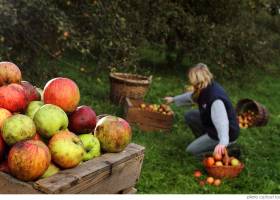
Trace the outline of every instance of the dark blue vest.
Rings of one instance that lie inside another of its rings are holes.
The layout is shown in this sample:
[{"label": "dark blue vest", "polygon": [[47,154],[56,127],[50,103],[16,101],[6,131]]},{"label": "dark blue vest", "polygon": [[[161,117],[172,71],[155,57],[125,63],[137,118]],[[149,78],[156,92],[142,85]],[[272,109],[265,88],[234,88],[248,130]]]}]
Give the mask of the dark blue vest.
[{"label": "dark blue vest", "polygon": [[229,123],[229,137],[230,141],[232,141],[236,140],[239,134],[239,127],[235,110],[230,101],[229,98],[224,90],[217,82],[213,81],[213,82],[206,87],[207,88],[202,89],[197,100],[199,107],[201,120],[204,128],[204,131],[208,133],[209,136],[213,139],[218,140],[218,135],[215,127],[211,119],[211,107],[212,103],[216,100],[222,100],[225,106],[227,112]]}]

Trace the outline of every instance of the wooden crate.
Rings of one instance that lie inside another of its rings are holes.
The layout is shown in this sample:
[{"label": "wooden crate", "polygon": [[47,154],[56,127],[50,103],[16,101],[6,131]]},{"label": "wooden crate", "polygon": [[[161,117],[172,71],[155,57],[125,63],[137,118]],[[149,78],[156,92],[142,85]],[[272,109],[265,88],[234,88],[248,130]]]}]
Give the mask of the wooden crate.
[{"label": "wooden crate", "polygon": [[146,131],[161,131],[168,132],[172,129],[174,116],[173,112],[172,110],[172,115],[165,115],[161,113],[157,112],[154,112],[146,110],[141,109],[140,106],[143,102],[147,105],[150,105],[142,100],[138,99],[138,100],[127,98],[126,99],[124,106],[124,110],[125,118],[129,123],[138,125],[141,130]]},{"label": "wooden crate", "polygon": [[23,182],[5,173],[0,172],[0,194],[40,194],[44,193],[51,194],[111,194],[130,193],[134,193],[137,191],[134,187],[139,178],[144,157],[144,147],[132,143],[127,146],[125,150],[119,153],[108,153],[83,163],[75,168],[63,170],[56,174],[47,178],[41,179],[34,182]]}]

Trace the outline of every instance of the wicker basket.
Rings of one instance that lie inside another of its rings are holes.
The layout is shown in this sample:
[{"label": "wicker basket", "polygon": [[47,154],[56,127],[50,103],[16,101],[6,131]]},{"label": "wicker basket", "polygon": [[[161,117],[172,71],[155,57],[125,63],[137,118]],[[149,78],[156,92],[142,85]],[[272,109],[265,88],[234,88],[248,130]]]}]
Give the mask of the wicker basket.
[{"label": "wicker basket", "polygon": [[239,100],[236,107],[236,111],[238,115],[249,110],[254,112],[257,114],[255,119],[253,123],[254,126],[263,126],[267,124],[269,117],[269,113],[268,111],[263,105],[256,101],[251,99],[242,99],[240,100]]},{"label": "wicker basket", "polygon": [[132,99],[143,99],[150,85],[152,80],[152,76],[149,77],[135,74],[121,73],[110,73],[110,77],[109,75],[111,87],[110,90],[110,100],[116,104],[120,104],[124,103],[125,97],[128,97]]},{"label": "wicker basket", "polygon": [[[232,178],[237,177],[244,168],[244,164],[242,162],[237,166],[230,166],[229,163],[229,157],[226,149],[225,153],[226,161],[225,165],[221,166],[217,166],[213,165],[214,166],[206,166],[205,162],[203,160],[203,164],[209,176],[211,176],[217,178]],[[206,157],[205,159],[207,159]]]}]

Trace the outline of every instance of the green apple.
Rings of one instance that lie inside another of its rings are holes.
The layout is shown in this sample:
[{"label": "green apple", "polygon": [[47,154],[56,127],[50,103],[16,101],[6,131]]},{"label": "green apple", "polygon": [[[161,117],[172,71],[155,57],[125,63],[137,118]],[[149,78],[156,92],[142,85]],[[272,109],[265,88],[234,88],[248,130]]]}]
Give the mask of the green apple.
[{"label": "green apple", "polygon": [[45,104],[36,112],[33,119],[37,129],[37,131],[42,137],[49,138],[53,136],[58,131],[67,129],[68,125],[68,118],[65,112],[59,107],[55,105],[49,104]]},{"label": "green apple", "polygon": [[237,159],[235,158],[231,160],[231,164],[232,166],[236,166],[240,165],[240,161]]},{"label": "green apple", "polygon": [[46,178],[51,176],[59,172],[60,170],[60,168],[59,168],[55,165],[52,163],[51,162],[48,168],[40,178]]},{"label": "green apple", "polygon": [[79,135],[79,137],[81,140],[83,144],[86,151],[85,155],[84,153],[83,161],[86,161],[92,159],[92,158],[100,156],[101,152],[100,142],[99,142],[98,138],[91,134],[83,134]]},{"label": "green apple", "polygon": [[36,128],[34,123],[32,119],[29,117],[25,115],[19,114],[15,114],[6,119],[3,124],[2,131],[2,136],[5,142],[10,146],[18,142],[23,140],[30,139],[36,134]]},{"label": "green apple", "polygon": [[71,132],[66,130],[62,130],[64,131],[60,131],[52,137],[49,141],[48,147],[49,147],[51,153],[52,161],[60,167],[64,169],[71,168],[75,167],[76,166],[81,162],[85,153],[85,150],[82,142],[78,136]]},{"label": "green apple", "polygon": [[41,101],[31,101],[28,105],[26,110],[25,115],[29,116],[32,120],[35,114],[39,109],[40,108],[45,104]]}]

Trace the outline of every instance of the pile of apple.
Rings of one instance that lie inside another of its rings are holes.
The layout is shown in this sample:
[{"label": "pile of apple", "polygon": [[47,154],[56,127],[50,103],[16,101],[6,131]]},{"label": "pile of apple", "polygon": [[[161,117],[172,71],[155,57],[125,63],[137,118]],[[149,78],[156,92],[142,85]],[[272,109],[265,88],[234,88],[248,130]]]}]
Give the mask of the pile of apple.
[{"label": "pile of apple", "polygon": [[211,185],[218,186],[222,183],[221,179],[217,178],[215,180],[215,178],[211,176],[207,176],[205,179],[202,173],[199,169],[196,169],[193,174],[196,179],[199,183],[200,186],[204,186],[206,184]]},{"label": "pile of apple", "polygon": [[241,163],[238,159],[233,156],[228,157],[228,156],[223,155],[219,154],[214,154],[213,156],[209,156],[204,159],[203,162],[203,163],[205,167],[220,166],[239,166]]},{"label": "pile of apple", "polygon": [[164,104],[159,104],[161,105],[155,104],[149,104],[141,103],[139,107],[140,109],[145,110],[152,112],[156,112],[160,113],[164,115],[172,115],[173,113],[171,109],[168,105]]},{"label": "pile of apple", "polygon": [[248,111],[242,113],[238,115],[238,119],[239,127],[242,128],[246,128],[250,127],[254,124],[256,117],[256,113],[255,113],[252,111],[248,110]]},{"label": "pile of apple", "polygon": [[[203,163],[204,167],[224,166],[233,166],[231,167],[239,166],[241,163],[238,159],[233,156],[229,157],[224,155],[218,154],[213,154],[213,156],[209,156],[203,159]],[[200,186],[204,186],[206,184],[210,185],[219,186],[222,182],[222,180],[221,179],[210,176],[209,175],[204,178],[205,177],[200,170],[196,169],[193,174],[196,179],[199,183]]]},{"label": "pile of apple", "polygon": [[27,81],[22,81],[21,72],[19,68],[14,64],[10,62],[0,62],[0,171],[6,172],[23,181],[33,181],[39,178],[44,178],[52,175],[56,173],[61,169],[73,168],[83,162],[99,156],[104,152],[120,152],[130,143],[132,135],[131,129],[129,125],[124,119],[113,116],[107,116],[97,120],[96,113],[90,106],[82,105],[79,106],[80,96],[79,88],[74,81],[68,78],[59,77],[48,81],[43,90],[35,87]]}]

